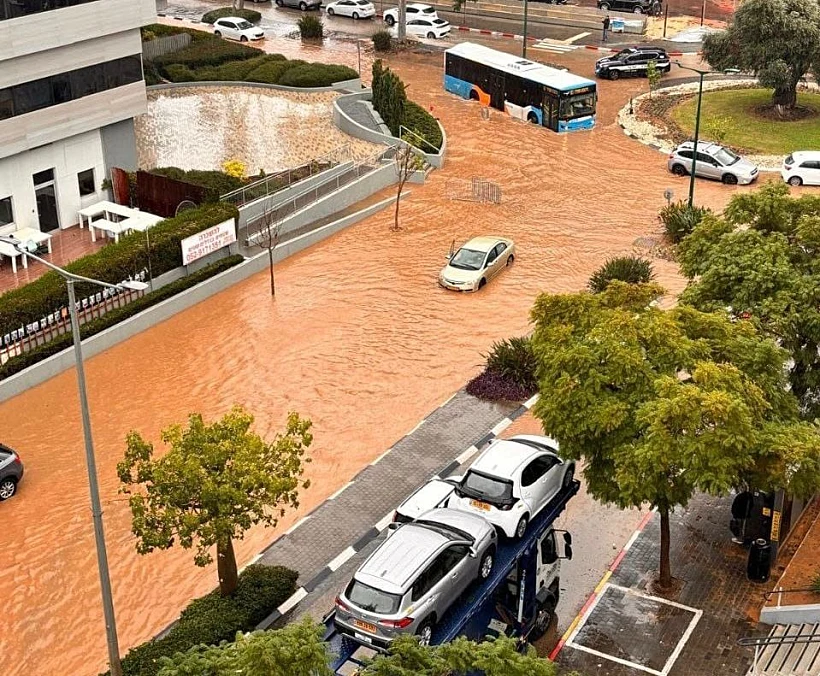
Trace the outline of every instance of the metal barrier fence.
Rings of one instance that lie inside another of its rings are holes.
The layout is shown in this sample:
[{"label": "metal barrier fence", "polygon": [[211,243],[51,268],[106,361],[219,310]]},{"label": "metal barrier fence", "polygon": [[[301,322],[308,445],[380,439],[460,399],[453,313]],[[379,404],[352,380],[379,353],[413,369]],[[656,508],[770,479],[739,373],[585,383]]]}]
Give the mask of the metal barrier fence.
[{"label": "metal barrier fence", "polygon": [[362,177],[379,167],[384,162],[390,160],[394,149],[388,148],[368,158],[356,161],[350,169],[317,186],[305,190],[287,201],[264,213],[239,230],[239,240],[244,246],[251,247],[260,246],[267,247],[267,228],[269,223],[273,230],[285,218],[315,202],[325,196]]},{"label": "metal barrier fence", "polygon": [[496,204],[501,203],[502,197],[502,190],[499,184],[485,179],[473,178],[471,180],[463,179],[449,179],[446,184],[446,193],[449,199],[454,200],[470,201],[483,203],[488,202]]},{"label": "metal barrier fence", "polygon": [[326,154],[303,165],[265,176],[259,180],[220,196],[221,201],[230,202],[239,207],[258,199],[269,196],[288,187],[296,182],[320,173],[352,158],[352,152],[349,144],[343,144]]},{"label": "metal barrier fence", "polygon": [[192,38],[190,34],[185,33],[160,37],[142,43],[142,49],[143,55],[146,60],[153,60],[166,54],[182,50],[190,45]]},{"label": "metal barrier fence", "polygon": [[[23,354],[39,346],[44,345],[64,334],[71,331],[70,319],[68,307],[62,307],[36,321],[0,337],[0,365],[12,358]],[[127,289],[119,290],[106,288],[97,293],[77,301],[78,317],[80,325],[102,317],[109,311],[126,306],[134,300],[143,296],[146,292]],[[134,277],[142,282],[147,274],[145,270]]]}]

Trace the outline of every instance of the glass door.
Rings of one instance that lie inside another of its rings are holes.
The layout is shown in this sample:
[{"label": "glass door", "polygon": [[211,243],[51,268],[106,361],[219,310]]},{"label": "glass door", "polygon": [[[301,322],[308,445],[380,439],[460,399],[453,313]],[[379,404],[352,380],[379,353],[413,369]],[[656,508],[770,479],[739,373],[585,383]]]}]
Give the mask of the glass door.
[{"label": "glass door", "polygon": [[47,232],[52,231],[59,228],[59,218],[57,204],[56,192],[53,169],[49,169],[34,174],[33,178],[40,231]]}]

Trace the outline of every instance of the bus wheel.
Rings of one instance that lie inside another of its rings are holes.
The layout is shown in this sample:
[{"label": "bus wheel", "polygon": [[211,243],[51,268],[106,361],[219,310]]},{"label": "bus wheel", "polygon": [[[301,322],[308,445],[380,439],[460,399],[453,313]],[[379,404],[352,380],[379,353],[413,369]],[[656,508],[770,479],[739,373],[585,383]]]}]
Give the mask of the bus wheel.
[{"label": "bus wheel", "polygon": [[476,90],[472,89],[470,92],[469,97],[470,100],[479,100],[479,98],[478,94]]},{"label": "bus wheel", "polygon": [[530,112],[527,118],[528,122],[535,124],[538,124],[538,119],[536,115],[534,113]]}]

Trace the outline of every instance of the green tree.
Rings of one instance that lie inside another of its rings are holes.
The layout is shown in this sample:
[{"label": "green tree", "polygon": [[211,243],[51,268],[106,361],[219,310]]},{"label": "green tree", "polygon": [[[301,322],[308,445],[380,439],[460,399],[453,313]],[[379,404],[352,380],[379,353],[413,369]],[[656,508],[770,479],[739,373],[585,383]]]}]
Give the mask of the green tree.
[{"label": "green tree", "polygon": [[759,328],[776,339],[791,357],[789,376],[791,390],[798,398],[803,416],[810,420],[820,416],[820,257],[820,197],[807,195],[792,199],[785,184],[770,182],[754,192],[732,197],[721,218],[710,213],[678,246],[678,255],[682,271],[691,280],[680,300],[702,310],[728,309],[732,317],[748,317]]},{"label": "green tree", "polygon": [[820,71],[820,8],[816,0],[746,0],[738,8],[727,31],[706,35],[703,46],[704,57],[714,69],[738,68],[754,72],[762,86],[773,89],[773,103],[781,113],[796,106],[797,98],[797,84],[812,68],[817,76]]},{"label": "green tree", "polygon": [[406,97],[405,85],[399,77],[389,68],[383,66],[381,60],[375,60],[372,69],[372,97],[371,102],[374,108],[379,114],[394,136],[400,137],[400,128],[404,120]]},{"label": "green tree", "polygon": [[650,99],[653,92],[657,87],[661,80],[662,74],[658,68],[655,59],[648,61],[647,68],[647,73]]},{"label": "green tree", "polygon": [[703,127],[706,135],[709,139],[719,144],[723,143],[733,126],[733,121],[731,117],[717,115],[706,118],[703,123]]},{"label": "green tree", "polygon": [[[560,442],[562,455],[584,461],[584,475],[589,492],[599,500],[626,508],[649,504],[658,510],[661,524],[660,586],[671,585],[669,514],[677,504],[685,506],[696,490],[720,494],[747,482],[765,488],[786,487],[801,494],[820,483],[820,475],[812,473],[820,456],[820,433],[798,420],[796,400],[787,392],[783,366],[787,354],[771,341],[760,336],[749,321],[732,321],[725,314],[705,313],[684,305],[665,312],[654,305],[663,289],[654,284],[632,285],[615,280],[600,294],[540,295],[531,314],[535,325],[533,344],[539,363],[540,399],[533,410],[547,432]],[[791,433],[797,433],[803,442],[789,442]]]},{"label": "green tree", "polygon": [[175,424],[162,431],[161,440],[171,448],[162,457],[153,458],[154,447],[135,431],[128,432],[125,458],[116,466],[123,493],[131,493],[134,487],[143,487],[143,491],[131,495],[132,531],[137,537],[137,551],[142,555],[157,549],[169,549],[177,540],[184,549],[196,548],[195,564],[202,567],[212,562],[211,547],[216,547],[220,592],[227,596],[236,589],[238,576],[232,539],[242,538],[245,531],[260,522],[273,527],[287,507],[298,507],[298,490],[310,484],[302,479],[306,448],[312,443],[311,422],[292,412],[288,417],[286,431],[268,443],[251,429],[255,418],[240,407],[235,407],[220,420],[207,425],[200,414],[190,414],[187,428]]}]

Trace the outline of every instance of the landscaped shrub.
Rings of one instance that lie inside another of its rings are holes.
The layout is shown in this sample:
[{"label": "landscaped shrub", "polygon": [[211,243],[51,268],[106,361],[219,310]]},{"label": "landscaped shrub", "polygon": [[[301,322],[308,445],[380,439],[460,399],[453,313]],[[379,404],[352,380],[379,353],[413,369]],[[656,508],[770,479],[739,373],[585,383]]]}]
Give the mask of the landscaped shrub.
[{"label": "landscaped shrub", "polygon": [[468,394],[483,399],[493,401],[521,401],[529,398],[535,393],[506,378],[499,373],[486,370],[466,384],[466,390]]},{"label": "landscaped shrub", "polygon": [[171,64],[179,64],[188,66],[192,71],[210,66],[217,66],[228,62],[249,59],[265,55],[260,50],[237,42],[230,42],[220,39],[212,38],[193,42],[184,49],[160,56],[154,62],[161,72],[165,72],[167,66]]},{"label": "landscaped shrub", "polygon": [[291,596],[296,589],[297,573],[284,567],[272,567],[255,564],[250,566],[240,575],[238,588],[234,594],[228,597],[222,597],[217,590],[192,602],[181,614],[179,621],[164,638],[144,643],[132,649],[122,660],[124,676],[154,676],[160,669],[159,658],[185,651],[199,644],[217,644],[223,641],[233,641],[238,631],[249,632],[277,607]]},{"label": "landscaped shrub", "polygon": [[268,84],[277,84],[279,80],[285,71],[292,67],[292,62],[285,60],[266,60],[255,68],[243,79],[249,82],[258,82]]},{"label": "landscaped shrub", "polygon": [[323,37],[323,24],[321,20],[315,16],[305,14],[298,21],[298,26],[301,38],[320,39]]},{"label": "landscaped shrub", "polygon": [[495,400],[519,400],[528,398],[537,391],[538,387],[536,376],[537,362],[529,337],[516,337],[493,344],[488,355],[484,372],[469,382],[467,386],[467,393],[484,399]]},{"label": "landscaped shrub", "polygon": [[[238,217],[238,211],[233,205],[225,203],[214,203],[184,212],[173,218],[162,221],[151,229],[151,267],[155,276],[180,266],[182,262],[180,244],[181,240],[226,220]],[[40,319],[44,316],[56,311],[67,304],[67,294],[64,280],[56,272],[49,272],[30,283],[0,295],[0,336]],[[118,283],[148,267],[144,234],[136,232],[120,238],[119,242],[108,245],[96,252],[76,260],[65,266],[67,270],[76,274],[111,283]],[[99,287],[86,284],[77,284],[76,294],[79,299],[100,291]]]},{"label": "landscaped shrub", "polygon": [[[84,339],[96,334],[174,295],[242,262],[244,258],[238,254],[220,260],[188,276],[164,286],[156,291],[145,295],[120,308],[115,308],[107,312],[104,316],[81,325],[81,335]],[[71,333],[66,333],[45,344],[10,359],[0,366],[0,381],[71,346],[73,342]]]},{"label": "landscaped shrub", "polygon": [[206,24],[213,24],[217,19],[227,17],[240,17],[252,23],[258,23],[261,19],[261,13],[251,9],[236,9],[232,7],[225,7],[209,11],[202,16],[201,21]]},{"label": "landscaped shrub", "polygon": [[651,261],[635,256],[623,256],[606,260],[604,264],[594,272],[589,281],[588,286],[593,293],[600,293],[604,291],[612,280],[617,280],[632,284],[648,283],[654,276]]},{"label": "landscaped shrub", "polygon": [[145,59],[143,62],[143,73],[146,85],[149,86],[159,84],[161,83],[161,77],[155,65],[149,60]]},{"label": "landscaped shrub", "polygon": [[171,26],[163,24],[150,24],[141,28],[141,34],[143,42],[148,40],[147,35],[152,35],[156,38],[185,33],[191,35],[192,41],[203,41],[214,40],[214,35],[203,31],[179,26]]},{"label": "landscaped shrub", "polygon": [[171,82],[188,82],[195,81],[197,78],[193,71],[187,66],[180,64],[170,64],[162,68],[164,77]]},{"label": "landscaped shrub", "polygon": [[670,240],[675,243],[680,242],[686,235],[690,234],[706,215],[712,213],[709,208],[694,206],[690,207],[685,200],[669,204],[660,211],[659,218],[663,225],[666,233]]},{"label": "landscaped shrub", "polygon": [[399,77],[388,67],[384,67],[381,60],[375,60],[372,69],[372,104],[394,136],[399,137],[401,126],[404,122],[406,98],[405,86]]},{"label": "landscaped shrub", "polygon": [[404,106],[404,117],[403,126],[413,131],[425,139],[430,145],[422,144],[416,140],[412,141],[414,145],[418,145],[423,152],[433,152],[432,145],[436,150],[440,150],[443,140],[442,132],[436,119],[427,111],[419,105],[412,101],[408,100]]},{"label": "landscaped shrub", "polygon": [[285,86],[305,88],[330,86],[334,83],[357,78],[358,74],[348,66],[311,63],[289,68],[281,75],[277,84]]},{"label": "landscaped shrub", "polygon": [[269,61],[269,56],[275,55],[264,55],[239,61],[231,61],[217,66],[201,68],[191,71],[190,80],[203,81],[245,81],[249,73]]},{"label": "landscaped shrub", "polygon": [[393,44],[393,39],[389,31],[383,29],[376,32],[372,35],[372,40],[375,50],[380,52],[391,51]]},{"label": "landscaped shrub", "polygon": [[195,170],[183,170],[176,167],[161,167],[152,169],[150,173],[159,174],[174,179],[187,182],[208,189],[208,201],[217,202],[220,196],[237,189],[246,183],[243,179],[230,175],[223,171]]}]

